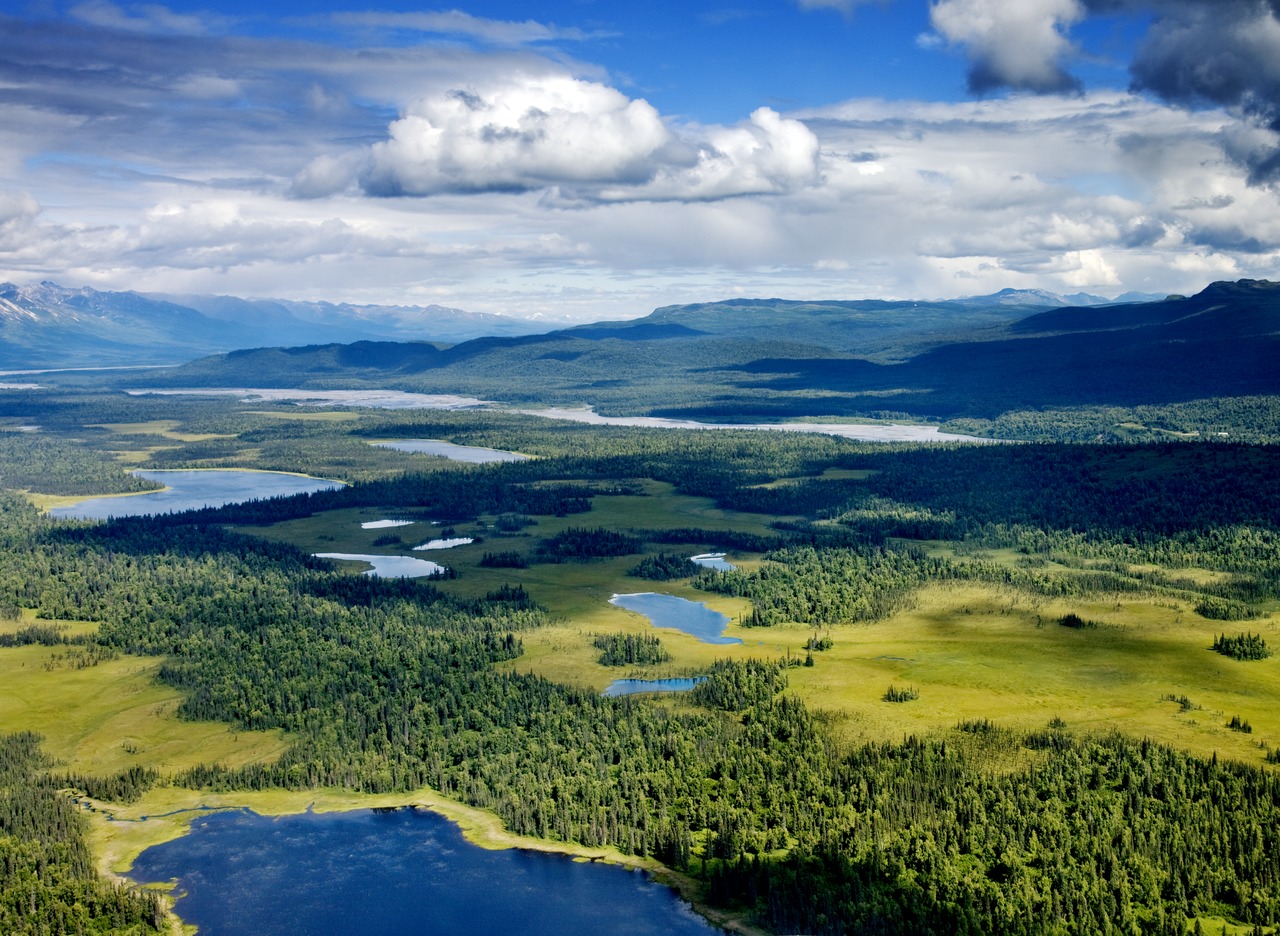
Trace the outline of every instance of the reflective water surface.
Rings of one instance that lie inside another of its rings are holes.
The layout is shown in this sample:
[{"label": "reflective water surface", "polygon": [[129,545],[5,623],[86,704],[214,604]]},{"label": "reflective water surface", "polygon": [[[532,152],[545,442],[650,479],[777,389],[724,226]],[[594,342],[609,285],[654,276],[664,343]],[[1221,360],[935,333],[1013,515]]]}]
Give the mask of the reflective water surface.
[{"label": "reflective water surface", "polygon": [[595,936],[707,936],[720,932],[695,915],[672,891],[637,872],[606,864],[574,861],[568,856],[520,850],[484,850],[465,841],[455,825],[429,811],[409,808],[266,817],[246,811],[213,814],[196,820],[187,836],[144,850],[128,875],[139,883],[177,881],[176,912],[204,936],[468,936],[560,936],[574,933]]},{"label": "reflective water surface", "polygon": [[237,469],[181,469],[177,470],[141,470],[133,472],[136,476],[164,483],[166,490],[121,496],[89,498],[70,505],[49,510],[50,515],[55,517],[102,520],[107,518],[169,513],[331,489],[345,486],[340,482],[286,473]]},{"label": "reflective water surface", "polygon": [[644,615],[655,627],[676,629],[695,637],[702,642],[714,644],[739,644],[743,642],[738,638],[724,636],[724,630],[729,621],[728,617],[702,603],[697,603],[675,596],[650,592],[633,594],[615,595],[610,599],[610,603]]}]

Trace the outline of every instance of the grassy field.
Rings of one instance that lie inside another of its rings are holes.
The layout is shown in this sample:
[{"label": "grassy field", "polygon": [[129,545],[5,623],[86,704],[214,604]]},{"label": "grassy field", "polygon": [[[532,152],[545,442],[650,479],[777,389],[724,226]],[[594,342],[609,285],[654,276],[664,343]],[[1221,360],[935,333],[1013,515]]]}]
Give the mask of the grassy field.
[{"label": "grassy field", "polygon": [[182,421],[169,419],[158,419],[145,422],[86,424],[91,428],[103,428],[117,434],[134,436],[141,435],[152,435],[171,440],[183,442],[196,442],[219,438],[234,438],[234,435],[223,434],[179,432]]},{"label": "grassy field", "polygon": [[[175,714],[181,695],[154,680],[160,660],[122,655],[93,665],[80,665],[80,648],[31,646],[0,649],[0,730],[31,730],[45,736],[44,748],[57,762],[56,770],[105,776],[141,763],[168,774],[208,761],[241,764],[278,757],[289,741],[278,732],[234,732],[223,723],[183,721]],[[70,634],[91,630],[93,625],[69,625]]]}]

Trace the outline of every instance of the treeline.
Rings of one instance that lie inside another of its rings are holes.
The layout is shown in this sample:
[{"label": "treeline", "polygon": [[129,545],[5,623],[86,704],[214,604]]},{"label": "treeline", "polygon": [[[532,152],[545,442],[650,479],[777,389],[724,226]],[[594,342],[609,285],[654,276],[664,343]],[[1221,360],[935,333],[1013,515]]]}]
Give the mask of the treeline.
[{"label": "treeline", "polygon": [[974,767],[960,745],[941,740],[866,745],[840,761],[833,781],[849,817],[779,860],[748,857],[719,866],[712,875],[712,893],[721,900],[754,906],[768,925],[780,932],[914,934],[950,933],[977,936],[1062,933],[1184,935],[1189,917],[1226,915],[1247,923],[1271,926],[1280,916],[1280,901],[1270,883],[1280,871],[1280,780],[1261,770],[1194,758],[1154,744],[1114,735],[1079,739],[1053,729],[1018,737],[986,732],[996,742],[1040,750],[1026,770],[988,771]]},{"label": "treeline", "polygon": [[0,735],[0,931],[9,936],[54,936],[88,934],[104,936],[139,936],[160,931],[165,918],[157,896],[107,882],[98,875],[87,842],[86,821],[72,800],[59,791],[57,783],[48,775],[49,759],[40,752],[38,736],[28,733]]},{"label": "treeline", "polygon": [[1006,412],[993,419],[967,418],[950,420],[942,425],[943,430],[1004,439],[1091,443],[1100,441],[1121,442],[1167,439],[1174,436],[1191,436],[1202,440],[1273,444],[1280,441],[1280,396],[1252,396],[1216,397],[1180,403],[1129,407],[1109,406],[1089,406],[1055,409],[1018,410]]},{"label": "treeline", "polygon": [[153,769],[138,765],[134,765],[113,775],[105,777],[81,774],[65,774],[56,776],[53,780],[57,787],[76,790],[93,799],[108,802],[125,804],[135,802],[161,780],[159,773]]}]

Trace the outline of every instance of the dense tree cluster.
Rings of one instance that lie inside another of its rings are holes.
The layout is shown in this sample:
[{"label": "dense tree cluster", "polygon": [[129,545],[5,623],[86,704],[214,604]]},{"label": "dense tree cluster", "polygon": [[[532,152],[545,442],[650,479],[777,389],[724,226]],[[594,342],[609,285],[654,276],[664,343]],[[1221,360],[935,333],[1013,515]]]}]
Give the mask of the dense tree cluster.
[{"label": "dense tree cluster", "polygon": [[1224,633],[1215,638],[1212,649],[1217,652],[1235,659],[1244,661],[1265,659],[1273,655],[1273,651],[1268,647],[1261,634],[1245,633],[1229,636]]},{"label": "dense tree cluster", "polygon": [[540,540],[536,552],[540,562],[585,561],[602,558],[622,556],[639,552],[643,547],[642,541],[635,536],[602,527],[592,528],[571,527],[552,537]]},{"label": "dense tree cluster", "polygon": [[653,581],[667,581],[684,578],[690,578],[698,574],[703,568],[686,556],[660,552],[655,555],[647,556],[636,566],[627,572],[630,576]]},{"label": "dense tree cluster", "polygon": [[10,936],[61,936],[65,934],[99,934],[103,936],[138,936],[159,931],[164,917],[157,897],[108,882],[98,876],[87,844],[85,821],[74,802],[62,793],[46,772],[50,761],[39,751],[39,737],[29,733],[0,735],[0,931]]},{"label": "dense tree cluster", "polygon": [[38,493],[65,495],[87,495],[144,492],[158,490],[164,486],[156,482],[137,477],[125,471],[120,464],[104,454],[99,454],[75,443],[36,432],[0,432],[0,488],[26,490]]},{"label": "dense tree cluster", "polygon": [[527,568],[528,564],[527,560],[519,553],[507,550],[495,552],[486,551],[478,562],[481,567],[492,568]]},{"label": "dense tree cluster", "polygon": [[945,560],[928,557],[919,551],[873,547],[858,549],[817,549],[813,547],[795,547],[768,553],[768,562],[755,571],[703,571],[694,582],[704,590],[747,598],[752,602],[753,612],[744,622],[749,626],[765,626],[788,621],[824,626],[880,619],[909,605],[913,591],[927,580],[953,577],[955,568]]},{"label": "dense tree cluster", "polygon": [[598,661],[602,666],[652,665],[669,661],[672,657],[662,646],[659,638],[651,635],[643,634],[609,634],[596,637],[593,641],[593,646],[602,651]]}]

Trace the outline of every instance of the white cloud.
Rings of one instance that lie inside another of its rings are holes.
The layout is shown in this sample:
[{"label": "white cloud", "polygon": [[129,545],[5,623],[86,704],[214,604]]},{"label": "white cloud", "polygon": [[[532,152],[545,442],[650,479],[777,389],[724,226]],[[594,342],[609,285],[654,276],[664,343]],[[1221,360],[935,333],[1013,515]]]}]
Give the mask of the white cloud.
[{"label": "white cloud", "polygon": [[373,193],[425,195],[445,191],[526,190],[562,184],[645,181],[650,175],[654,154],[672,139],[658,112],[644,100],[633,100],[605,85],[560,75],[556,76],[514,76],[499,85],[465,90],[455,89],[420,100],[389,127],[390,139],[371,148],[372,165],[363,185]]},{"label": "white cloud", "polygon": [[1085,17],[1085,9],[1079,0],[937,0],[930,9],[931,21],[935,29],[951,43],[963,46],[971,61],[970,84],[974,90],[983,91],[1001,87],[1039,91],[1060,91],[1075,88],[1078,83],[1064,70],[1063,61],[1073,51],[1065,31]]},{"label": "white cloud", "polygon": [[[389,127],[390,139],[372,146],[360,181],[364,190],[375,195],[433,195],[446,192],[467,192],[548,190],[562,201],[697,200],[788,192],[817,181],[818,140],[807,127],[764,106],[739,126],[673,127],[647,101],[629,98],[612,87],[566,75],[514,75],[481,87],[451,90],[422,98]],[[323,156],[301,172],[293,187],[299,194],[322,194],[345,187],[338,169],[357,165],[358,158]]]}]

